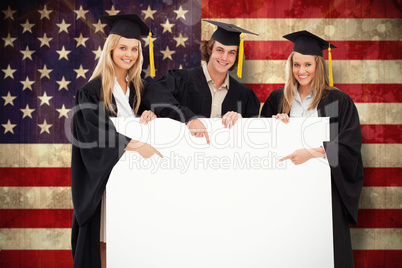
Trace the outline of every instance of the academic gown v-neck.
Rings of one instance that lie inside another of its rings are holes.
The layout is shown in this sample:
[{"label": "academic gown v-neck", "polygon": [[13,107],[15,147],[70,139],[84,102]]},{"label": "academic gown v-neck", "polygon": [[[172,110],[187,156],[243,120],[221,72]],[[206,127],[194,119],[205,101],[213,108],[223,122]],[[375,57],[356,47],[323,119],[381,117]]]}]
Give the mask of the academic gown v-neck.
[{"label": "academic gown v-neck", "polygon": [[[212,100],[211,93],[201,66],[193,69],[169,70],[166,75],[153,84],[148,87],[144,97],[144,106],[154,111],[158,117],[166,117],[186,123],[197,117],[201,117],[210,118]],[[222,116],[229,111],[234,111],[240,113],[243,118],[257,117],[259,113],[260,102],[253,91],[230,76],[229,77],[229,90],[222,104]]]},{"label": "academic gown v-neck", "polygon": [[[74,268],[101,268],[100,255],[100,223],[101,201],[109,176],[114,166],[123,154],[125,149],[131,138],[118,133],[115,128],[113,123],[110,119],[111,114],[107,114],[102,103],[101,90],[102,85],[100,78],[94,78],[77,91],[75,100],[73,120],[73,139],[71,169],[71,183],[72,197],[74,208],[73,216],[72,235],[71,239]],[[132,106],[136,99],[134,86],[131,83],[130,88],[129,104]],[[144,110],[141,105],[138,115]],[[116,107],[114,97],[113,99],[114,106]]]},{"label": "academic gown v-neck", "polygon": [[[350,97],[346,94],[338,90],[325,90],[321,99],[317,107],[318,117],[330,117],[330,141],[323,144],[328,161],[330,166],[331,172],[333,223],[334,255],[335,268],[344,268],[353,267],[353,259],[349,224],[356,225],[357,219],[359,200],[364,180],[363,167],[361,153],[362,138],[358,113],[355,105]],[[270,118],[274,115],[280,113],[281,101],[283,94],[283,88],[272,92],[265,102],[261,112],[261,117],[265,117]]]}]

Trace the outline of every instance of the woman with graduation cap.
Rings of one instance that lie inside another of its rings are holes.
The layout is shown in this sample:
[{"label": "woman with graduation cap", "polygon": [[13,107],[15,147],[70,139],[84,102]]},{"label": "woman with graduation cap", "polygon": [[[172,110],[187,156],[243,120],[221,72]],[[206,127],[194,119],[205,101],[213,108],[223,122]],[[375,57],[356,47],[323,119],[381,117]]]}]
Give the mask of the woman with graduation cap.
[{"label": "woman with graduation cap", "polygon": [[324,142],[323,147],[311,149],[300,149],[285,157],[281,160],[290,159],[295,165],[302,164],[312,158],[327,157],[331,170],[334,261],[335,267],[340,268],[354,267],[349,224],[356,225],[359,199],[364,179],[361,152],[362,139],[358,113],[353,101],[349,96],[333,86],[332,77],[331,55],[329,52],[329,76],[327,72],[322,50],[337,48],[326,41],[307,31],[298,31],[283,37],[295,43],[293,51],[288,58],[286,70],[286,83],[284,88],[273,91],[265,102],[261,112],[261,117],[273,117],[287,123],[290,117],[330,117],[330,142]]},{"label": "woman with graduation cap", "polygon": [[144,97],[144,104],[150,108],[160,117],[168,117],[185,123],[193,136],[206,138],[208,144],[210,142],[205,125],[197,118],[202,117],[209,118],[222,117],[222,124],[226,127],[231,128],[239,118],[258,116],[260,103],[254,92],[230,76],[228,72],[234,69],[238,62],[238,76],[241,78],[243,54],[243,33],[255,34],[246,30],[231,24],[207,20],[203,20],[218,26],[210,40],[204,42],[201,47],[202,57],[206,62],[203,66],[185,70],[169,70],[167,74],[149,87]]},{"label": "woman with graduation cap", "polygon": [[142,56],[140,36],[149,34],[150,30],[137,15],[117,15],[115,16],[105,16],[101,18],[112,28],[105,42],[100,59],[89,82],[79,89],[76,95],[73,119],[73,139],[71,171],[71,180],[72,198],[74,207],[72,231],[72,251],[74,267],[101,267],[100,247],[101,235],[101,214],[103,217],[102,199],[109,176],[114,166],[126,150],[138,152],[142,157],[147,158],[155,154],[162,156],[158,151],[149,144],[137,141],[118,133],[115,128],[110,118],[114,116],[130,116],[141,115],[140,122],[145,124],[157,117],[150,111],[144,111],[141,101],[145,88],[145,84],[141,79],[140,74],[142,70]]}]

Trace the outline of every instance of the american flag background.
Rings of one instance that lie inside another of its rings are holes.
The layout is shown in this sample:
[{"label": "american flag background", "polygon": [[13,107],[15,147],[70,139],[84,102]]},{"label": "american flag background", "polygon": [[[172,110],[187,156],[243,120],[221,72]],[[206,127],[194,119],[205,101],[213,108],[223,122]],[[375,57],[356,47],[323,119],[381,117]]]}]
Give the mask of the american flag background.
[{"label": "american flag background", "polygon": [[[242,82],[254,90],[262,103],[273,89],[283,87],[285,62],[292,49],[292,44],[281,37],[293,31],[308,30],[326,39],[338,47],[332,51],[335,85],[351,96],[359,110],[363,140],[362,152],[365,171],[365,182],[360,202],[358,224],[351,229],[355,267],[402,267],[401,211],[402,205],[401,155],[402,45],[402,3],[397,0],[345,0],[329,1],[307,0],[302,1],[262,0],[247,1],[197,0],[132,1],[126,0],[95,1],[91,0],[39,1],[5,0],[0,3],[1,58],[0,63],[0,154],[0,267],[72,267],[70,239],[72,215],[70,176],[71,146],[67,140],[64,126],[70,117],[76,91],[87,82],[96,63],[109,29],[100,19],[101,15],[137,13],[154,32],[154,44],[156,79],[164,75],[169,68],[190,68],[201,64],[199,48],[202,40],[208,40],[215,28],[207,23],[201,22],[203,18],[232,23],[259,34],[245,36],[245,59]],[[145,58],[143,77],[151,84],[148,56],[148,44],[145,39],[142,44]]]}]

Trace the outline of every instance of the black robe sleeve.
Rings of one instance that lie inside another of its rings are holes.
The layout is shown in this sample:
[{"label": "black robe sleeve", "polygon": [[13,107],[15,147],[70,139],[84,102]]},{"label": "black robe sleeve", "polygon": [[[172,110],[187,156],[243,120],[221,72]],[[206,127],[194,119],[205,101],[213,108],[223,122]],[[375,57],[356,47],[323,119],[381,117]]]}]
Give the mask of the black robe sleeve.
[{"label": "black robe sleeve", "polygon": [[247,118],[258,117],[260,111],[261,103],[255,93],[255,92],[250,89],[249,89],[247,101],[246,102],[244,114],[242,116],[243,118]]},{"label": "black robe sleeve", "polygon": [[[211,112],[212,96],[202,68],[201,66],[193,69],[183,70],[169,70],[167,74],[156,82],[148,87],[144,99],[145,106],[151,109],[160,117],[166,117],[183,122],[188,122],[197,117],[203,117],[210,118]],[[256,95],[253,91],[229,76],[229,90],[222,104],[222,115],[230,111],[235,111],[241,114],[245,118],[258,116],[260,107],[260,103]]]},{"label": "black robe sleeve", "polygon": [[260,117],[270,118],[274,115],[278,114],[280,110],[280,105],[283,94],[283,88],[275,90],[269,95],[269,96],[262,107]]},{"label": "black robe sleeve", "polygon": [[146,108],[151,110],[159,117],[166,117],[183,122],[188,122],[197,117],[195,113],[189,108],[180,102],[180,94],[186,93],[186,85],[188,81],[185,70],[169,70],[166,75],[153,84],[147,87],[144,97],[144,104]]},{"label": "black robe sleeve", "polygon": [[229,89],[227,94],[222,104],[222,116],[224,116],[227,112],[234,111],[241,114],[243,118],[247,118],[258,117],[260,109],[261,104],[258,98],[254,92],[249,88],[243,84],[239,82],[230,76],[229,81]]},{"label": "black robe sleeve", "polygon": [[330,142],[324,142],[324,146],[327,158],[331,168],[331,173],[345,208],[347,217],[350,224],[355,225],[357,221],[358,208],[360,195],[364,180],[363,167],[361,154],[362,138],[358,113],[355,105],[350,97],[346,94],[337,90],[327,91],[327,95],[320,103],[318,109],[321,116],[329,116],[331,125],[330,138]]},{"label": "black robe sleeve", "polygon": [[100,227],[100,208],[102,195],[111,172],[114,166],[118,161],[124,152],[125,148],[131,139],[118,133],[100,101],[100,84],[93,81],[88,83],[78,91],[76,95],[73,119],[73,138],[71,170],[71,182],[72,198],[74,207],[72,237],[72,250],[74,263],[74,267],[100,267],[99,239]]}]

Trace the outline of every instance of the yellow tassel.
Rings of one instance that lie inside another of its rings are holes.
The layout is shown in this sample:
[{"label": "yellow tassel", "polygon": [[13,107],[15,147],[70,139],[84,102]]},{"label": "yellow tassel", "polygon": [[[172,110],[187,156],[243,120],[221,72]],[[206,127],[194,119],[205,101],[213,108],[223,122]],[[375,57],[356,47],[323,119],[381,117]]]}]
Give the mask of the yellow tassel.
[{"label": "yellow tassel", "polygon": [[238,65],[238,69],[237,74],[240,79],[242,76],[242,68],[243,62],[244,46],[243,34],[244,33],[240,34],[240,39],[241,37],[239,48],[239,52]]},{"label": "yellow tassel", "polygon": [[150,73],[151,77],[155,77],[155,69],[154,60],[153,47],[152,34],[150,30],[149,35],[149,51],[150,67]]},{"label": "yellow tassel", "polygon": [[329,86],[333,87],[333,81],[332,66],[332,61],[331,48],[329,43],[328,53],[329,67]]}]

